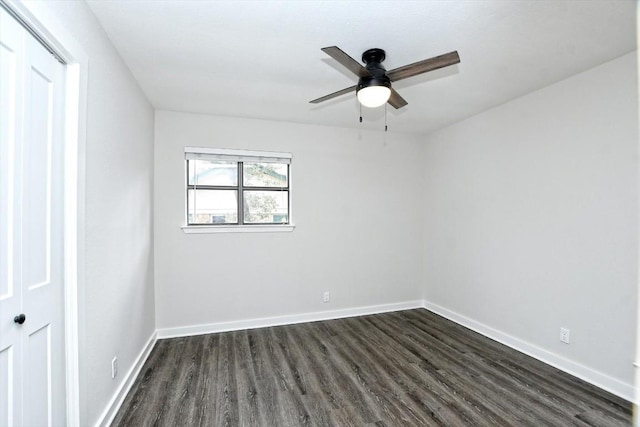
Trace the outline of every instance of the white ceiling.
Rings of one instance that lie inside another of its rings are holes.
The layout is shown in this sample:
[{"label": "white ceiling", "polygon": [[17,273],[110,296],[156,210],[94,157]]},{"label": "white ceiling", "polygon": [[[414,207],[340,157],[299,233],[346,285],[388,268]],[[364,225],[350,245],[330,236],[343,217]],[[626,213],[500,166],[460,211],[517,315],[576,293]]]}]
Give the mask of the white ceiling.
[{"label": "white ceiling", "polygon": [[398,111],[389,106],[387,113],[390,131],[424,133],[443,127],[617,57],[636,49],[635,19],[636,5],[634,0],[574,1],[553,0],[391,1],[101,1],[89,0],[89,4],[154,107],[160,109],[350,127],[384,128],[384,108],[363,109],[364,124],[358,123],[359,109],[354,93],[320,104],[309,104],[310,100],[355,84],[357,78],[321,51],[322,47],[336,45],[358,61],[365,49],[377,47],[387,51],[386,68],[390,69],[455,50],[460,54],[461,64],[394,83],[394,87],[410,104]]}]

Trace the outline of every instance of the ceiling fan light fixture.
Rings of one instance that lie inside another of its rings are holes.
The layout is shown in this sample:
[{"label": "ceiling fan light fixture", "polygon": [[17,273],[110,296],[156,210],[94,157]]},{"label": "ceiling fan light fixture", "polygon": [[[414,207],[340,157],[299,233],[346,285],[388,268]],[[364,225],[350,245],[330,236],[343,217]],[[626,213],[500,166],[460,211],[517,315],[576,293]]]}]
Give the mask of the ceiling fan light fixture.
[{"label": "ceiling fan light fixture", "polygon": [[391,85],[389,80],[384,78],[361,78],[357,90],[357,98],[362,105],[369,108],[374,108],[382,106],[389,100],[391,93]]},{"label": "ceiling fan light fixture", "polygon": [[[404,79],[460,63],[460,58],[457,51],[454,51],[403,66],[387,71],[382,64],[386,57],[386,52],[382,49],[377,48],[366,50],[362,55],[362,60],[366,65],[365,67],[336,46],[331,46],[320,49],[361,79],[358,84],[310,101],[310,103],[317,104],[351,92],[356,91],[359,102],[367,107],[373,108],[381,106],[387,102],[396,109],[404,107],[408,103],[399,93],[391,88],[391,81],[395,82]],[[370,86],[376,87],[370,90]]]},{"label": "ceiling fan light fixture", "polygon": [[374,108],[379,107],[385,104],[388,100],[392,91],[388,87],[382,86],[369,86],[358,91],[357,97],[360,103],[364,106],[370,108]]}]

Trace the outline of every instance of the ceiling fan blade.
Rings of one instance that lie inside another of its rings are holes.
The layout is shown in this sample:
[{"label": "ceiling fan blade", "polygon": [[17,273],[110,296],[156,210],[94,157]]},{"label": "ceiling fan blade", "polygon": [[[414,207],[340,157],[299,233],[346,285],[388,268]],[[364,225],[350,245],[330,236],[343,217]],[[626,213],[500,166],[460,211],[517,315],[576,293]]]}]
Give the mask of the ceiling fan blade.
[{"label": "ceiling fan blade", "polygon": [[357,61],[336,46],[322,48],[321,50],[330,56],[342,65],[351,71],[359,77],[371,76],[371,73]]},{"label": "ceiling fan blade", "polygon": [[386,73],[387,77],[392,81],[396,81],[417,75],[448,66],[459,63],[460,59],[456,50],[445,54],[428,59],[404,66],[391,70]]},{"label": "ceiling fan blade", "polygon": [[408,104],[406,100],[402,98],[400,94],[392,88],[391,89],[391,94],[389,99],[387,102],[395,108],[398,109]]},{"label": "ceiling fan blade", "polygon": [[309,102],[316,104],[348,93],[356,90],[356,85],[349,87],[341,90],[322,97],[315,99]]}]

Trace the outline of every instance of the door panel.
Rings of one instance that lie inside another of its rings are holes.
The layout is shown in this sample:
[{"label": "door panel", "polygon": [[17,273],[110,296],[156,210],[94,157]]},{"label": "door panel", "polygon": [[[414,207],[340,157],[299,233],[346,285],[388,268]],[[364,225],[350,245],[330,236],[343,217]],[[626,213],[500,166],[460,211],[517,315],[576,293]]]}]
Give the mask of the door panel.
[{"label": "door panel", "polygon": [[24,29],[0,7],[0,208],[0,426],[23,425],[22,420],[22,332],[13,321],[13,316],[20,313],[21,308],[20,269],[20,234],[19,225],[16,220],[19,216],[19,200],[16,193],[18,187],[17,178],[20,174],[20,165],[16,156],[16,151],[19,147],[23,128],[24,46],[25,35]]},{"label": "door panel", "polygon": [[15,398],[13,387],[14,381],[14,366],[13,347],[11,346],[4,349],[0,349],[0,378],[2,379],[0,382],[0,425],[13,425],[14,400]]},{"label": "door panel", "polygon": [[29,410],[24,412],[24,426],[48,426],[52,425],[51,384],[51,366],[52,362],[51,357],[51,328],[49,324],[27,336],[28,337],[25,349],[25,355],[27,355],[24,366],[24,372],[25,390],[29,391],[30,395],[24,398],[29,401]]},{"label": "door panel", "polygon": [[28,81],[29,83],[27,105],[29,109],[29,129],[25,129],[25,138],[23,144],[23,181],[22,185],[23,199],[22,203],[23,233],[22,237],[23,263],[23,285],[31,289],[40,286],[48,285],[50,281],[51,204],[51,161],[52,149],[51,144],[52,99],[53,92],[52,83],[42,72],[50,74],[50,70],[38,70],[32,65],[29,71]]},{"label": "door panel", "polygon": [[13,296],[12,261],[13,261],[12,228],[14,203],[12,199],[13,195],[13,187],[10,179],[13,175],[13,151],[15,144],[15,110],[17,102],[15,89],[18,85],[17,74],[17,63],[18,59],[16,53],[13,49],[18,42],[16,37],[11,38],[11,27],[5,28],[4,22],[0,22],[1,40],[7,43],[0,43],[0,109],[2,113],[0,123],[0,137],[2,142],[0,150],[0,251],[6,255],[0,258],[0,301]]}]

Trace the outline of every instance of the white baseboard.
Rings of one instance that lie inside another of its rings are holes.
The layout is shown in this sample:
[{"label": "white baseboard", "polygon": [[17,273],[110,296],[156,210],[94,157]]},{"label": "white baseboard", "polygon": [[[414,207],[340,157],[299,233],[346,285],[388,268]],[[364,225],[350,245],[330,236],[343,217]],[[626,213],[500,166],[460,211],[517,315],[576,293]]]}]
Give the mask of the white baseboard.
[{"label": "white baseboard", "polygon": [[157,329],[158,339],[198,335],[205,334],[284,325],[318,321],[374,314],[418,308],[423,308],[423,300],[415,300],[403,302],[326,311],[262,318],[225,322],[180,327]]},{"label": "white baseboard", "polygon": [[565,372],[631,402],[635,399],[633,385],[620,381],[605,374],[537,346],[505,333],[472,319],[425,300],[423,307],[428,310],[494,340]]},{"label": "white baseboard", "polygon": [[157,340],[157,332],[154,331],[141,351],[132,366],[129,370],[109,402],[106,408],[101,415],[95,425],[102,427],[107,427],[112,423],[119,409],[139,374]]}]

